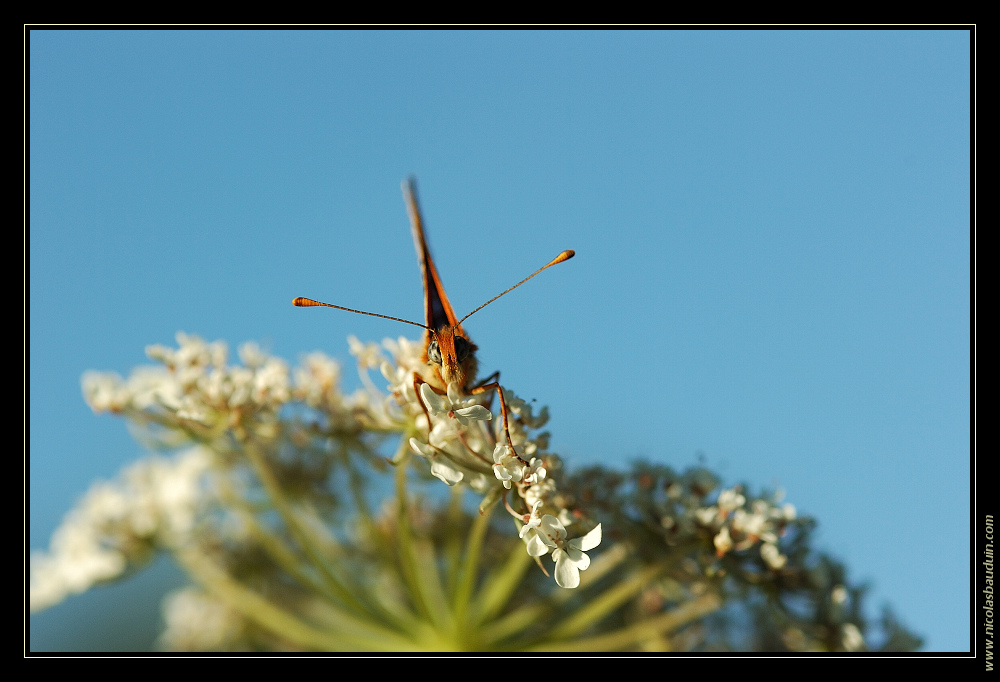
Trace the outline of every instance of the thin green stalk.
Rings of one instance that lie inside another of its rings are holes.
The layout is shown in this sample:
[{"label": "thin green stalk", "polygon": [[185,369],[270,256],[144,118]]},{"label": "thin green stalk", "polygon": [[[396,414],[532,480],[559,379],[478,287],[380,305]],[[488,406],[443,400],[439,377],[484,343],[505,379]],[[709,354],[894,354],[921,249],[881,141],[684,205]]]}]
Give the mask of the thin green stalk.
[{"label": "thin green stalk", "polygon": [[397,466],[395,475],[397,506],[396,523],[397,545],[396,549],[400,567],[400,572],[415,607],[429,622],[434,622],[434,606],[428,602],[422,585],[414,540],[409,520],[408,507],[409,503],[406,486],[408,464],[404,462]]},{"label": "thin green stalk", "polygon": [[528,650],[538,652],[596,652],[628,650],[637,647],[642,643],[674,631],[719,609],[722,605],[722,600],[716,593],[709,593],[684,604],[670,611],[644,620],[626,628],[583,639],[544,643],[532,646]]},{"label": "thin green stalk", "polygon": [[561,589],[552,591],[544,602],[537,602],[520,607],[489,624],[487,642],[491,644],[508,639],[525,630],[543,618],[549,617],[560,609],[570,598],[594,584],[602,577],[626,560],[629,555],[628,549],[623,544],[616,544],[596,558],[589,569],[581,577],[581,586],[577,590]]},{"label": "thin green stalk", "polygon": [[352,607],[361,613],[368,613],[368,609],[357,600],[352,593],[335,574],[333,569],[320,554],[307,528],[300,522],[277,481],[257,447],[248,440],[244,444],[244,449],[257,475],[293,537],[294,537],[310,561],[317,569],[327,588],[347,605]]},{"label": "thin green stalk", "polygon": [[373,518],[364,494],[364,485],[365,478],[357,469],[351,456],[349,448],[343,447],[343,454],[342,458],[345,464],[349,480],[349,486],[357,513],[360,521],[368,531],[371,531],[373,524]]},{"label": "thin green stalk", "polygon": [[509,602],[516,593],[524,578],[525,574],[534,564],[532,558],[528,555],[523,541],[512,542],[512,548],[505,562],[489,574],[485,580],[473,607],[474,616],[477,623],[483,623],[495,617]]},{"label": "thin green stalk", "polygon": [[581,607],[549,631],[548,636],[554,639],[566,639],[574,637],[599,621],[639,593],[666,568],[659,564],[654,564],[631,576],[627,576],[612,585],[602,593],[587,600]]},{"label": "thin green stalk", "polygon": [[459,635],[455,623],[454,615],[449,608],[449,601],[446,596],[438,568],[437,554],[431,541],[422,540],[415,542],[413,546],[416,563],[417,586],[420,591],[422,601],[429,606],[430,619],[438,636],[434,638],[442,644],[449,641],[455,641]]},{"label": "thin green stalk", "polygon": [[324,583],[302,569],[302,559],[288,547],[276,534],[259,522],[258,518],[242,496],[234,493],[229,479],[220,476],[220,498],[233,507],[247,526],[261,549],[283,570],[306,589],[338,603],[337,595],[327,590]]},{"label": "thin green stalk", "polygon": [[324,583],[302,570],[302,562],[301,557],[292,552],[275,534],[259,523],[254,515],[241,509],[241,516],[248,525],[255,540],[264,551],[278,566],[306,589],[338,603],[337,595],[327,590]]},{"label": "thin green stalk", "polygon": [[[482,627],[481,641],[485,645],[493,646],[522,632],[538,622],[552,611],[552,605],[547,602],[536,602],[531,605],[517,609]],[[524,648],[515,644],[509,648],[515,650]]]},{"label": "thin green stalk", "polygon": [[413,642],[370,621],[360,620],[340,610],[331,609],[326,613],[335,629],[321,630],[301,620],[232,578],[197,550],[179,550],[176,555],[182,565],[197,583],[255,624],[278,637],[303,649],[323,651],[348,651],[353,650],[388,651],[417,650]]},{"label": "thin green stalk", "polygon": [[466,621],[471,597],[477,581],[479,570],[479,560],[481,556],[483,544],[490,525],[491,511],[477,515],[474,519],[469,530],[463,558],[459,572],[454,598],[453,606],[456,618],[460,623]]},{"label": "thin green stalk", "polygon": [[464,604],[459,608],[461,597],[458,591],[462,565],[463,551],[463,545],[467,546],[468,542],[463,543],[463,534],[461,530],[464,525],[466,517],[462,509],[465,486],[457,485],[450,488],[449,502],[446,516],[447,522],[446,542],[444,551],[445,579],[446,590],[452,599],[452,609],[456,615],[456,619],[460,622],[464,617],[460,611],[464,612]]}]

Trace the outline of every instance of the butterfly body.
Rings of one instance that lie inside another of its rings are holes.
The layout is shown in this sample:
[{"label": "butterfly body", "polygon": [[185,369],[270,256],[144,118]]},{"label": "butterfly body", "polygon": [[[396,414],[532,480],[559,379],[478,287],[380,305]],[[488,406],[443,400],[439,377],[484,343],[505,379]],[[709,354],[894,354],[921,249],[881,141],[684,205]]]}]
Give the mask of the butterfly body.
[{"label": "butterfly body", "polygon": [[[563,251],[554,259],[531,275],[491,299],[460,319],[455,314],[443,286],[427,244],[422,218],[417,201],[414,180],[403,181],[403,189],[422,273],[425,305],[425,324],[400,318],[357,310],[300,297],[293,300],[293,305],[300,307],[323,306],[407,323],[424,329],[424,349],[422,358],[429,370],[415,377],[413,389],[419,395],[418,384],[427,384],[434,392],[443,395],[449,392],[449,385],[466,394],[480,394],[496,390],[499,394],[498,372],[493,375],[493,382],[474,385],[478,365],[475,354],[477,347],[466,334],[461,322],[476,312],[527,281],[545,269],[575,256],[572,250]],[[505,401],[501,392],[500,401],[505,430],[507,432],[508,417]],[[512,452],[513,446],[508,431],[506,437]],[[421,402],[425,415],[428,408]]]},{"label": "butterfly body", "polygon": [[456,316],[445,291],[429,249],[424,231],[422,218],[417,201],[413,179],[403,182],[403,189],[412,228],[415,245],[420,263],[424,290],[426,330],[424,336],[424,347],[423,360],[430,368],[430,376],[424,377],[434,388],[443,393],[452,382],[465,391],[475,379],[478,365],[475,355],[477,347],[468,336]]}]

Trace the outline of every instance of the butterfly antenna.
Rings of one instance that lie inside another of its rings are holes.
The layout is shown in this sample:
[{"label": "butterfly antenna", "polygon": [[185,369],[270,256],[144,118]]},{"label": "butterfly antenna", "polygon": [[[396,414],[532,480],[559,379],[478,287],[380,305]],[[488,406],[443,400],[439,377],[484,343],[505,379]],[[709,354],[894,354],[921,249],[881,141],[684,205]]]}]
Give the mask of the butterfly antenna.
[{"label": "butterfly antenna", "polygon": [[405,323],[420,327],[424,329],[430,329],[424,325],[400,318],[362,311],[326,303],[302,297],[298,297],[293,300],[293,305],[299,307],[328,307],[359,314],[377,317]]},{"label": "butterfly antenna", "polygon": [[544,270],[552,266],[570,259],[576,254],[573,250],[565,250],[550,262],[513,286],[495,296],[469,313],[460,320],[456,326],[460,325],[464,320],[499,298],[520,286]]}]

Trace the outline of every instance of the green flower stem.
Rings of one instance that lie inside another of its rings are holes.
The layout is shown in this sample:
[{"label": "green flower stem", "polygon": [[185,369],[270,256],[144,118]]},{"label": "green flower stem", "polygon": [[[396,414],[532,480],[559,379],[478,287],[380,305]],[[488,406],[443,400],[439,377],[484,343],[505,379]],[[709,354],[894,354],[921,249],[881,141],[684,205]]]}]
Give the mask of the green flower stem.
[{"label": "green flower stem", "polygon": [[335,595],[330,593],[322,582],[315,579],[315,577],[302,570],[302,559],[287,547],[285,543],[267,528],[260,523],[250,506],[241,495],[235,494],[228,479],[220,477],[220,498],[237,511],[241,520],[246,523],[257,543],[272,560],[306,589],[338,602]]},{"label": "green flower stem", "polygon": [[329,565],[317,550],[317,545],[306,527],[299,520],[291,505],[283,493],[277,481],[256,445],[247,440],[245,444],[245,451],[257,475],[292,535],[305,552],[310,561],[317,569],[327,589],[338,597],[345,604],[363,614],[369,614],[370,610],[356,599],[352,591],[345,587]]},{"label": "green flower stem", "polygon": [[[479,570],[479,560],[481,556],[483,544],[490,524],[491,511],[485,513],[477,515],[474,519],[469,530],[464,553],[458,572],[453,601],[453,609],[456,615],[456,620],[460,623],[467,622],[470,601],[475,588]],[[460,508],[456,514],[461,515]]]},{"label": "green flower stem", "polygon": [[181,564],[196,581],[211,594],[219,598],[252,622],[281,639],[306,650],[329,651],[366,650],[373,651],[413,651],[418,649],[414,643],[394,632],[369,621],[362,621],[342,612],[337,613],[331,624],[339,627],[331,630],[322,630],[304,622],[235,580],[196,550],[179,550],[176,555]]},{"label": "green flower stem", "polygon": [[585,651],[589,652],[608,651],[618,651],[636,648],[644,642],[661,638],[666,634],[675,631],[686,624],[699,619],[719,609],[722,605],[722,600],[716,593],[709,593],[690,601],[670,611],[644,620],[626,628],[596,636],[582,639],[556,642],[547,642],[530,647],[529,651],[546,652],[564,652]]},{"label": "green flower stem", "polygon": [[417,568],[418,586],[421,591],[421,598],[430,608],[430,617],[435,633],[433,641],[428,643],[432,649],[452,649],[461,637],[440,576],[437,554],[433,544],[427,540],[418,540],[413,545]]},{"label": "green flower stem", "polygon": [[[485,643],[493,644],[509,638],[528,628],[555,612],[572,597],[578,594],[578,590],[554,590],[544,602],[521,607],[490,623]],[[616,544],[596,558],[589,568],[581,576],[581,589],[585,589],[627,559],[629,555],[629,549],[621,544]],[[532,565],[526,552],[515,549],[508,562],[513,564],[513,560],[523,554],[527,565],[521,571]],[[530,645],[530,640],[513,645],[515,649]]]},{"label": "green flower stem", "polygon": [[[445,546],[443,551],[444,557],[446,593],[451,596],[452,608],[456,615],[456,620],[461,622],[464,616],[460,614],[459,604],[460,600],[459,590],[464,552],[463,548],[468,546],[469,540],[462,531],[464,524],[464,517],[462,506],[465,486],[457,485],[449,488],[449,500],[446,517]],[[465,603],[460,610],[464,613]]]},{"label": "green flower stem", "polygon": [[622,579],[597,596],[590,599],[574,613],[552,628],[548,636],[554,639],[567,639],[576,636],[605,617],[640,592],[654,579],[666,569],[662,565],[654,564],[631,576]]},{"label": "green flower stem", "polygon": [[500,613],[514,595],[521,584],[527,570],[535,564],[527,553],[525,545],[522,541],[518,540],[512,544],[512,548],[505,562],[490,573],[483,582],[483,586],[478,595],[472,610],[476,624],[481,624],[494,618]]},{"label": "green flower stem", "polygon": [[[535,625],[552,612],[553,608],[552,604],[548,602],[536,602],[531,605],[519,608],[490,623],[487,627],[483,627],[482,644],[493,646],[518,634]],[[522,650],[533,641],[529,639],[510,643],[502,648],[513,651]]]},{"label": "green flower stem", "polygon": [[408,464],[404,462],[396,468],[396,480],[398,551],[401,573],[416,607],[439,632],[450,632],[454,630],[453,620],[447,608],[447,603],[437,570],[435,554],[431,545],[422,543],[420,548],[413,536],[408,513],[408,500],[406,488],[406,481],[408,473]]},{"label": "green flower stem", "polygon": [[254,515],[241,509],[241,516],[248,525],[254,538],[260,546],[275,563],[307,590],[323,596],[328,600],[339,604],[338,595],[330,592],[324,583],[302,569],[302,562],[301,557],[292,552],[275,534],[259,523]]},{"label": "green flower stem", "polygon": [[368,503],[365,497],[364,482],[364,477],[357,469],[351,457],[349,452],[345,452],[344,461],[348,472],[349,482],[349,486],[354,504],[359,519],[367,533],[372,533],[374,529],[373,517],[369,508]]}]

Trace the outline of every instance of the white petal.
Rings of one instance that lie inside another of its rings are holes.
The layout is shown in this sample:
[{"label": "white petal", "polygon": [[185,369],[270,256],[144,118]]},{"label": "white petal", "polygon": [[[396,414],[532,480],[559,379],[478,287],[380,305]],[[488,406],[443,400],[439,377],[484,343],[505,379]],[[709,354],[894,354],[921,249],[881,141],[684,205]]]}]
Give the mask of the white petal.
[{"label": "white petal", "polygon": [[568,561],[573,564],[579,566],[580,563],[584,563],[588,561],[583,558],[587,556],[579,550],[567,544],[567,545],[560,548],[560,552],[561,560]]},{"label": "white petal", "polygon": [[492,468],[497,479],[503,481],[508,481],[511,479],[511,475],[509,471],[505,468],[498,464],[494,464]]},{"label": "white petal", "polygon": [[488,409],[481,405],[474,405],[468,407],[462,408],[455,411],[456,416],[458,416],[461,422],[463,417],[466,420],[492,420],[492,414]]},{"label": "white petal", "polygon": [[579,549],[584,552],[592,549],[598,546],[602,539],[602,535],[601,524],[599,524],[584,536],[570,541],[569,545]]},{"label": "white petal", "polygon": [[560,550],[556,550],[552,555],[556,558],[555,579],[558,586],[565,588],[575,588],[579,586],[580,581],[579,570],[572,562],[567,560],[566,554]]},{"label": "white petal", "polygon": [[531,556],[542,556],[548,553],[551,549],[542,540],[542,539],[536,532],[526,541],[527,549],[527,553]]},{"label": "white petal", "polygon": [[465,475],[461,472],[447,464],[441,457],[436,457],[432,462],[431,469],[431,473],[445,483],[450,486],[454,485],[462,480]]},{"label": "white petal", "polygon": [[566,529],[557,517],[547,514],[541,518],[540,528],[541,532],[547,536],[551,536],[560,541],[566,537]]},{"label": "white petal", "polygon": [[497,464],[500,464],[503,458],[507,453],[507,448],[506,444],[502,443],[497,443],[493,455],[494,462]]},{"label": "white petal", "polygon": [[447,413],[450,409],[450,404],[446,398],[435,393],[428,384],[425,383],[420,385],[420,393],[429,410],[434,413]]},{"label": "white petal", "polygon": [[411,437],[409,440],[409,444],[412,450],[418,455],[429,458],[434,457],[437,453],[429,444],[423,443]]}]

